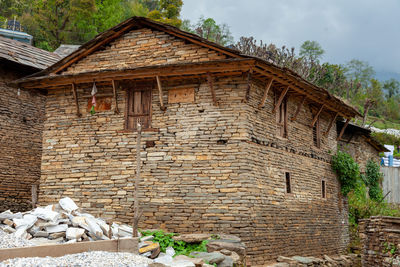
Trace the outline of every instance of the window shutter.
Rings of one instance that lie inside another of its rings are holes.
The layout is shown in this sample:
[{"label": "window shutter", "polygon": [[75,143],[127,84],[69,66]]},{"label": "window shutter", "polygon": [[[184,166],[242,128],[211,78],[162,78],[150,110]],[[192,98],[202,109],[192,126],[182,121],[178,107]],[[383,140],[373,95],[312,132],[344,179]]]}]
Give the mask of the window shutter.
[{"label": "window shutter", "polygon": [[150,128],[151,120],[151,87],[147,86],[148,87],[141,87],[128,90],[127,95],[127,104],[126,125],[126,129],[130,129],[137,130],[137,123],[140,122],[142,126],[142,129]]}]

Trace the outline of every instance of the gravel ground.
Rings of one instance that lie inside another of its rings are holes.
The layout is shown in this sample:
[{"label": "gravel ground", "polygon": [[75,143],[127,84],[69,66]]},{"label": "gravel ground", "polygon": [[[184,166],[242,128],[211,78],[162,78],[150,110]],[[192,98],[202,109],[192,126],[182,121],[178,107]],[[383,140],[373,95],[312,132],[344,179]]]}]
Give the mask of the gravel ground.
[{"label": "gravel ground", "polygon": [[152,263],[153,261],[145,257],[129,253],[106,252],[100,251],[92,251],[94,252],[89,252],[67,255],[60,257],[49,257],[41,258],[37,257],[29,258],[18,258],[6,260],[0,263],[0,267],[62,267],[66,266],[83,267],[98,267],[102,266],[125,267],[147,267],[149,263]]},{"label": "gravel ground", "polygon": [[25,239],[15,237],[14,234],[9,234],[5,232],[0,229],[0,248],[10,248],[19,247],[34,246],[34,244]]}]

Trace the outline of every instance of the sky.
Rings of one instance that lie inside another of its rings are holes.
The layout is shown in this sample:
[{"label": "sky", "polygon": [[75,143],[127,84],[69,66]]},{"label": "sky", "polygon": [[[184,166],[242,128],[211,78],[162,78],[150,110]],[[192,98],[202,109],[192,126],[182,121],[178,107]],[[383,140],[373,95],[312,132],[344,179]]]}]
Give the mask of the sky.
[{"label": "sky", "polygon": [[400,74],[400,0],[239,0],[185,0],[181,14],[183,18],[196,22],[200,16],[214,18],[218,24],[227,23],[236,42],[241,36],[253,36],[258,40],[262,40],[266,43],[273,43],[279,46],[295,47],[297,54],[302,43],[307,40],[314,40],[320,43],[325,52],[322,61],[338,64],[343,64],[355,58],[369,63],[377,71],[394,72]]}]

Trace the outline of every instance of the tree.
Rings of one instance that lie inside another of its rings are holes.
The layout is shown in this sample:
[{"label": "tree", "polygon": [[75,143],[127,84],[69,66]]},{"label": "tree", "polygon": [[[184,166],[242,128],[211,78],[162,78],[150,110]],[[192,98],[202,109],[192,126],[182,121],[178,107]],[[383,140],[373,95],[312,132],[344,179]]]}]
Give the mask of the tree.
[{"label": "tree", "polygon": [[183,4],[183,0],[159,0],[158,8],[149,12],[148,17],[154,20],[164,23],[172,25],[176,27],[180,27],[183,21],[179,18],[181,9]]},{"label": "tree", "polygon": [[397,80],[392,78],[384,82],[383,87],[384,91],[385,89],[387,93],[387,98],[389,99],[398,94],[400,89],[400,82]]},{"label": "tree", "polygon": [[368,62],[363,61],[355,59],[352,60],[345,64],[346,72],[346,76],[350,79],[361,83],[361,84],[364,88],[368,87],[369,83],[375,74],[375,72]]},{"label": "tree", "polygon": [[217,24],[215,20],[211,18],[209,18],[205,19],[204,17],[200,17],[198,22],[197,23],[194,27],[194,32],[201,37],[211,41],[214,42],[218,43],[225,46],[225,45],[230,44],[233,42],[233,38],[229,29],[229,26],[226,24]]},{"label": "tree", "polygon": [[383,101],[382,85],[379,81],[375,79],[371,79],[370,82],[370,86],[367,87],[364,94],[362,95],[361,99],[363,99],[363,116],[362,125],[364,126],[366,122],[367,117],[370,110],[371,109],[375,107],[378,103],[382,103]]},{"label": "tree", "polygon": [[325,52],[322,48],[320,44],[318,42],[314,41],[306,40],[301,46],[299,55],[306,58],[312,62],[319,62],[322,56]]}]

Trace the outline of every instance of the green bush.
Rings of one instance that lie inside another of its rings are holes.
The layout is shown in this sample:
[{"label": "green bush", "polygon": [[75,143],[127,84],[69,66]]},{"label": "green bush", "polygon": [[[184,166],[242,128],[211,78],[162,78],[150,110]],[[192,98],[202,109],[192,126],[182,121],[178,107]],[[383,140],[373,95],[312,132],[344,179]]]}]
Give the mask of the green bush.
[{"label": "green bush", "polygon": [[367,164],[366,165],[366,172],[364,176],[364,179],[365,183],[369,188],[369,195],[371,199],[377,201],[381,201],[383,197],[383,193],[382,189],[380,185],[382,181],[383,177],[382,173],[380,171],[380,166],[372,160],[368,160]]},{"label": "green bush", "polygon": [[192,251],[206,252],[207,250],[206,245],[209,241],[205,240],[200,243],[187,243],[183,241],[175,241],[172,237],[177,234],[171,233],[167,233],[161,230],[152,231],[150,230],[147,231],[140,231],[143,236],[147,236],[152,235],[154,236],[153,242],[158,242],[160,246],[160,250],[165,253],[167,247],[173,247],[175,251],[176,255],[184,255],[188,256]]},{"label": "green bush", "polygon": [[341,185],[341,191],[344,196],[347,196],[349,192],[350,192],[357,186],[357,181],[360,177],[360,173],[358,164],[354,160],[350,155],[342,151],[338,151],[337,154],[332,156],[332,168],[337,175]]}]

